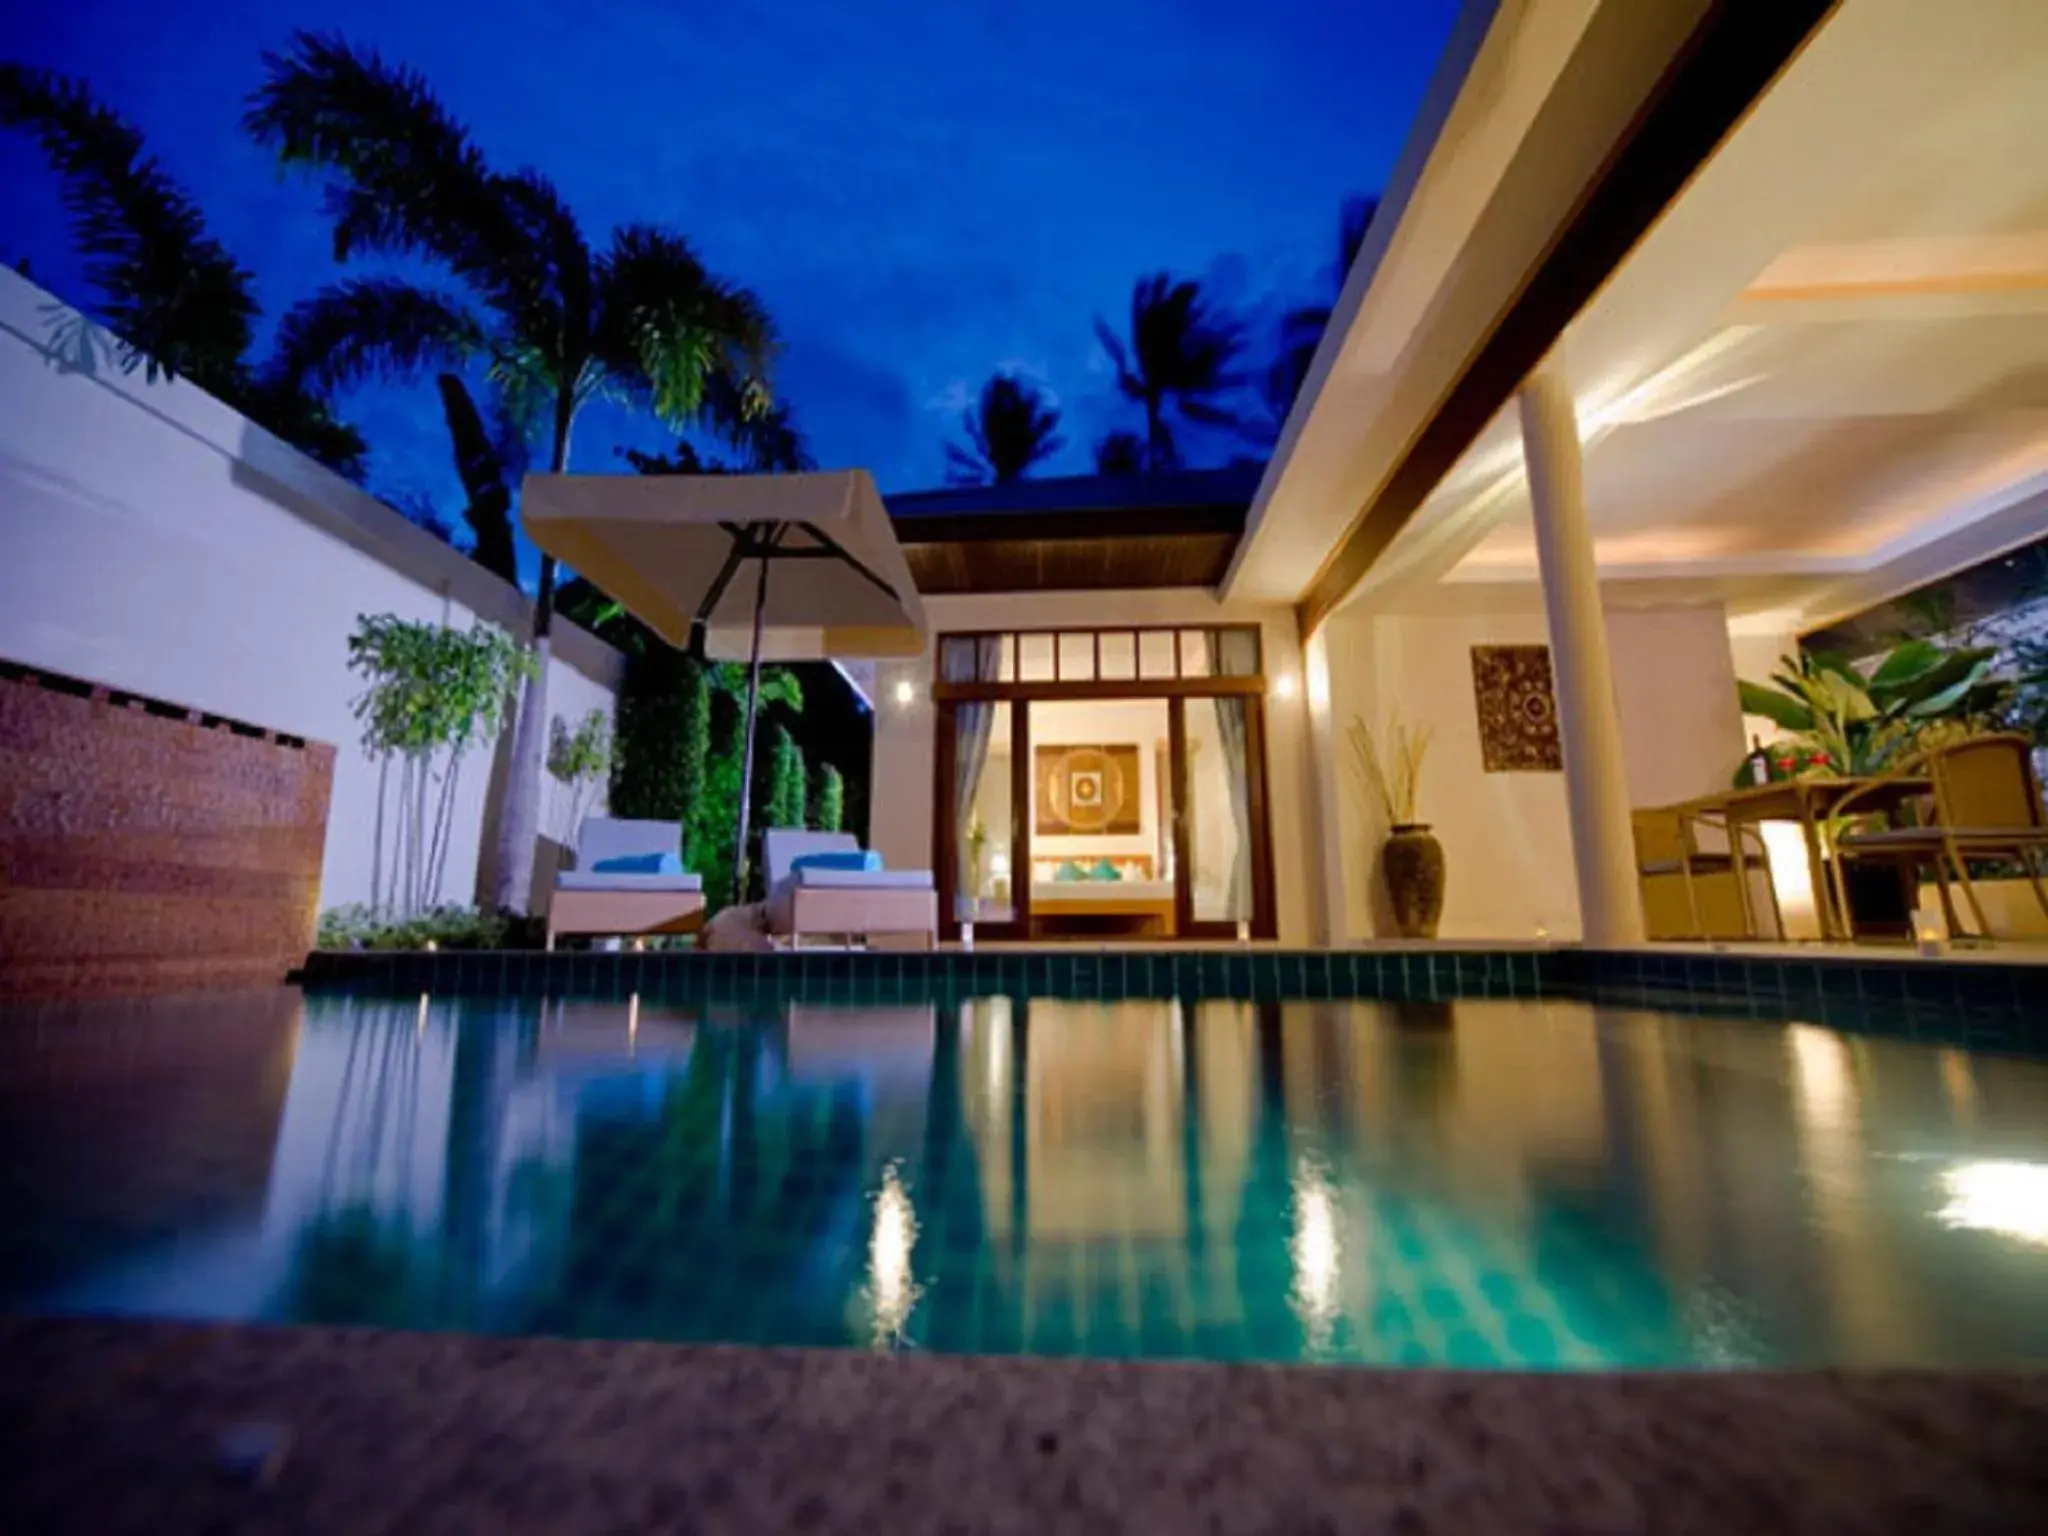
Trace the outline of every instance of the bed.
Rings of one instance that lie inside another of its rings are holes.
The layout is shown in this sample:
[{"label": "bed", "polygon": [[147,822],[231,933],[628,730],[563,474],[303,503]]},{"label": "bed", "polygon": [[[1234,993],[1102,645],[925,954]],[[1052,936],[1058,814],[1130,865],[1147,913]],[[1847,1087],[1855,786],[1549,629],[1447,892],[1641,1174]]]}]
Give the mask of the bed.
[{"label": "bed", "polygon": [[[1091,863],[1075,860],[1043,859],[1033,860],[1030,933],[1033,938],[1103,934],[1164,939],[1175,935],[1175,881],[1156,878],[1153,860],[1148,855],[1125,855]],[[1097,865],[1105,862],[1118,871],[1116,879],[1095,873]],[[1059,878],[1062,866],[1067,866],[1070,878]],[[1078,867],[1084,878],[1070,877]]]}]

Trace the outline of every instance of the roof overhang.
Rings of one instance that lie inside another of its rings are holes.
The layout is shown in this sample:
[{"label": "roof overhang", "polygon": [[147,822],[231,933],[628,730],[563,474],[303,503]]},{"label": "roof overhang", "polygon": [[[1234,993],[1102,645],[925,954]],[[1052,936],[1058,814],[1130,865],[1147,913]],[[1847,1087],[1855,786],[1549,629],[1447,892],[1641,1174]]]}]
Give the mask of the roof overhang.
[{"label": "roof overhang", "polygon": [[[2037,150],[2048,134],[2048,10],[1990,2],[1931,7],[1914,0],[1859,0],[1828,15],[1552,340],[1544,363],[1572,384],[1584,446],[1586,499],[1604,591],[1609,603],[1719,601],[1738,625],[1782,633],[1821,625],[2039,537],[2048,524],[2048,171]],[[1372,487],[1350,548],[1382,517],[1378,538],[1325,599],[1414,611],[1528,609],[1540,601],[1517,415],[1506,395],[1458,454],[1408,503]],[[1305,601],[1312,622],[1329,608]]]},{"label": "roof overhang", "polygon": [[1402,159],[1262,484],[1224,590],[1230,598],[1298,603],[1307,630],[1342,602],[1559,336],[1829,11],[1831,0],[1782,0],[1770,6],[1717,5],[1710,0],[1562,0],[1545,6],[1468,4]]}]

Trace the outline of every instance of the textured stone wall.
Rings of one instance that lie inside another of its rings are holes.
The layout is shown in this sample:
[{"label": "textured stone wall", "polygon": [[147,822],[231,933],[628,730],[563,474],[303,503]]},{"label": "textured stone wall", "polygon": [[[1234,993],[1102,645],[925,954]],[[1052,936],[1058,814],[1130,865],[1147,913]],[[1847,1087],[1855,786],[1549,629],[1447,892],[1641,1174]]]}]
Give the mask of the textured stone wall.
[{"label": "textured stone wall", "polygon": [[334,748],[0,664],[0,998],[130,993],[280,980],[312,944],[334,759]]}]

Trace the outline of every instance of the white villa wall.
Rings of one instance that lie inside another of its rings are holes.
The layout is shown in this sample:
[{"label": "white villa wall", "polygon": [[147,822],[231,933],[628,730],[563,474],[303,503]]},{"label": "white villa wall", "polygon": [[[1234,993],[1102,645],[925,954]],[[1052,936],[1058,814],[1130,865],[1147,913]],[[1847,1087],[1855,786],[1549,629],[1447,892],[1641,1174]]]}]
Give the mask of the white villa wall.
[{"label": "white villa wall", "polygon": [[[1353,938],[1393,932],[1374,864],[1381,829],[1352,784],[1342,732],[1354,714],[1382,727],[1391,711],[1434,732],[1423,778],[1419,811],[1446,847],[1448,876],[1441,936],[1448,939],[1575,938],[1581,932],[1563,774],[1484,772],[1470,654],[1473,645],[1547,643],[1541,614],[1430,616],[1344,614],[1328,625],[1329,683],[1338,772],[1346,776],[1335,796],[1345,905],[1342,933]],[[1607,623],[1632,806],[1665,804],[1726,787],[1744,748],[1725,611],[1717,604],[1647,609],[1609,608]]]},{"label": "white villa wall", "polygon": [[[1316,900],[1314,787],[1308,756],[1307,712],[1301,689],[1302,659],[1294,613],[1289,607],[1220,604],[1209,590],[1169,589],[1131,592],[1057,592],[927,597],[924,602],[932,636],[952,631],[1129,625],[1257,623],[1261,628],[1268,678],[1288,678],[1294,685],[1292,696],[1267,698],[1267,764],[1279,936],[1284,943],[1309,943],[1315,938]],[[930,643],[917,659],[882,663],[878,668],[869,838],[892,867],[930,868],[933,860],[934,720],[930,697],[935,654]],[[900,684],[909,684],[908,703],[897,696]]]},{"label": "white villa wall", "polygon": [[[323,907],[368,898],[378,772],[361,751],[350,703],[362,686],[346,669],[346,640],[362,613],[467,625],[477,616],[524,634],[530,608],[516,591],[353,486],[272,437],[195,387],[121,372],[104,351],[80,368],[50,356],[53,317],[73,318],[25,278],[0,272],[0,657],[336,745],[337,753],[321,897]],[[594,708],[610,710],[621,663],[615,652],[573,626],[558,625],[548,710],[573,720]],[[480,751],[463,764],[444,896],[467,901],[476,889],[492,760]],[[554,828],[564,809],[544,802],[542,830]]]}]

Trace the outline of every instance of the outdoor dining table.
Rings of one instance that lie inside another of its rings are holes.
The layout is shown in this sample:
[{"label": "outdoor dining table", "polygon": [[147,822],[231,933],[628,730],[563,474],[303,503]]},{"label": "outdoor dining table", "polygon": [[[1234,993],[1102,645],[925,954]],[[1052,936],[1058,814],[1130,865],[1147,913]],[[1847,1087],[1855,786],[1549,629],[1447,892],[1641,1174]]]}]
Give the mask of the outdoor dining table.
[{"label": "outdoor dining table", "polygon": [[1827,875],[1823,828],[1837,806],[1856,795],[1858,815],[1895,812],[1902,804],[1931,794],[1931,782],[1918,776],[1797,777],[1720,792],[1684,802],[1678,809],[1689,818],[1721,821],[1727,830],[1734,870],[1747,904],[1747,876],[1739,831],[1742,827],[1767,822],[1793,822],[1799,825],[1805,845],[1822,940],[1852,938],[1849,914],[1838,909],[1834,888]]}]

